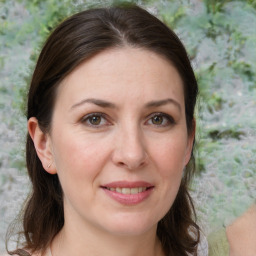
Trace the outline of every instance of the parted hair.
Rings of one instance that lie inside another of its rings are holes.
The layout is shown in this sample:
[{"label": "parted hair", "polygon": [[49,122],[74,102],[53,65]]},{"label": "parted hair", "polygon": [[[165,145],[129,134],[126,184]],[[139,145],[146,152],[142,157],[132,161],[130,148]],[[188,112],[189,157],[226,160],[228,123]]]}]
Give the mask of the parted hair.
[{"label": "parted hair", "polygon": [[[80,12],[64,20],[51,34],[46,41],[40,54],[30,84],[27,100],[27,118],[36,117],[42,131],[46,133],[50,132],[52,115],[56,98],[56,91],[61,81],[81,63],[107,49],[114,48],[130,47],[146,49],[160,55],[169,61],[177,70],[183,82],[187,130],[189,134],[194,132],[194,112],[198,90],[197,82],[186,51],[178,36],[160,20],[145,10],[135,5],[121,5],[94,9]],[[26,161],[28,173],[32,184],[32,189],[20,216],[22,223],[22,231],[18,234],[22,238],[17,244],[17,248],[23,248],[12,251],[8,251],[10,255],[17,254],[21,256],[28,255],[27,251],[32,253],[37,251],[44,252],[50,244],[55,235],[60,231],[64,224],[63,197],[62,189],[57,174],[51,175],[45,171],[38,157],[31,137],[27,134],[26,151]],[[166,255],[197,255],[197,249],[200,238],[199,228],[195,221],[195,212],[192,200],[188,191],[188,186],[194,171],[194,158],[192,153],[190,161],[186,167],[176,199],[164,218],[159,221],[157,229],[157,235],[161,242]]]}]

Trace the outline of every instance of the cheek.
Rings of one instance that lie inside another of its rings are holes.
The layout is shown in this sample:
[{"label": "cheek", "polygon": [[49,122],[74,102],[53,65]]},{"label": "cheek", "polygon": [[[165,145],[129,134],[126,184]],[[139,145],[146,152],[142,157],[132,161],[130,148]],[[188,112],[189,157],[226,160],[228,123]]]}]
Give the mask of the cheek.
[{"label": "cheek", "polygon": [[183,139],[179,141],[176,139],[167,139],[161,143],[154,145],[156,146],[152,148],[152,151],[151,155],[153,156],[155,164],[157,165],[157,168],[162,176],[165,178],[174,178],[175,176],[180,177],[185,166],[186,154],[186,144]]},{"label": "cheek", "polygon": [[102,142],[96,141],[92,139],[84,138],[84,140],[82,136],[75,136],[74,134],[69,136],[68,137],[66,133],[65,139],[61,139],[64,137],[58,136],[54,143],[54,156],[56,163],[57,171],[59,175],[63,175],[70,176],[69,179],[78,179],[82,177],[85,177],[90,180],[94,178],[99,172],[107,157],[107,147]]},{"label": "cheek", "polygon": [[83,139],[79,136],[66,136],[64,140],[61,138],[64,138],[60,136],[55,139],[54,147],[54,153],[55,161],[57,172],[64,194],[64,198],[69,202],[68,205],[71,204],[78,205],[82,202],[86,202],[89,204],[92,197],[97,188],[97,178],[101,171],[104,165],[106,155],[106,151],[103,145],[100,145],[94,141],[87,140]]}]

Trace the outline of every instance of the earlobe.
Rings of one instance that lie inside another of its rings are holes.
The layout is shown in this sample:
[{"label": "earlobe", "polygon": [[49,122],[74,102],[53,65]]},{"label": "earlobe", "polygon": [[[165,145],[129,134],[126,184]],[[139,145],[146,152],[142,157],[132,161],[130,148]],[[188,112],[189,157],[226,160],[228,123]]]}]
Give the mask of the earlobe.
[{"label": "earlobe", "polygon": [[54,161],[52,151],[51,144],[51,140],[49,136],[49,134],[44,133],[40,128],[38,122],[38,121],[35,117],[31,117],[28,121],[28,131],[32,140],[33,140],[35,149],[36,149],[37,154],[42,164],[42,165],[47,172],[51,174],[56,174],[56,169],[55,169],[53,161]]}]

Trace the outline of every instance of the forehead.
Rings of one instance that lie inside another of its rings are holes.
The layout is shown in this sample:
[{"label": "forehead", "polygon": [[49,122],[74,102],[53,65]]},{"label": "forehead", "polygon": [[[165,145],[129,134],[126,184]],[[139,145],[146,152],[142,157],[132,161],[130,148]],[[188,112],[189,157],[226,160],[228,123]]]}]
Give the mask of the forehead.
[{"label": "forehead", "polygon": [[168,93],[179,101],[184,101],[183,85],[181,77],[174,66],[165,58],[160,55],[148,50],[139,48],[124,47],[106,50],[83,62],[77,67],[63,80],[58,89],[57,100],[64,97],[68,97],[70,101],[75,101],[82,97],[95,97],[95,94],[100,97],[116,100],[122,101],[122,97],[126,98],[130,97],[134,99],[137,97],[149,100],[154,100],[153,97],[160,98],[166,97]]}]

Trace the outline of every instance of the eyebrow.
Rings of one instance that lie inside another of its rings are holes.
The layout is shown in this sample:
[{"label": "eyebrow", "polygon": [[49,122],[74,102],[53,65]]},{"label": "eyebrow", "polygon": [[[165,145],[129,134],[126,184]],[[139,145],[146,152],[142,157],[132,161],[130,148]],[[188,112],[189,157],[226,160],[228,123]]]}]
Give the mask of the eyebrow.
[{"label": "eyebrow", "polygon": [[85,99],[73,105],[72,104],[71,110],[82,105],[86,103],[91,103],[104,108],[117,108],[115,107],[117,106],[112,103],[104,100],[92,98],[88,98],[90,99]]},{"label": "eyebrow", "polygon": [[147,108],[155,107],[159,107],[167,104],[174,104],[179,110],[180,112],[181,110],[181,106],[176,100],[169,98],[166,99],[157,101],[151,101],[148,103],[146,105]]},{"label": "eyebrow", "polygon": [[[82,105],[86,103],[89,103],[94,104],[103,108],[116,108],[118,107],[114,104],[110,102],[104,100],[92,98],[88,98],[90,99],[85,99],[73,105],[72,106],[70,110],[71,110]],[[173,99],[169,98],[165,99],[156,101],[152,101],[148,102],[145,106],[147,108],[158,107],[169,104],[173,104],[174,105],[181,111],[181,106],[178,102]]]}]

